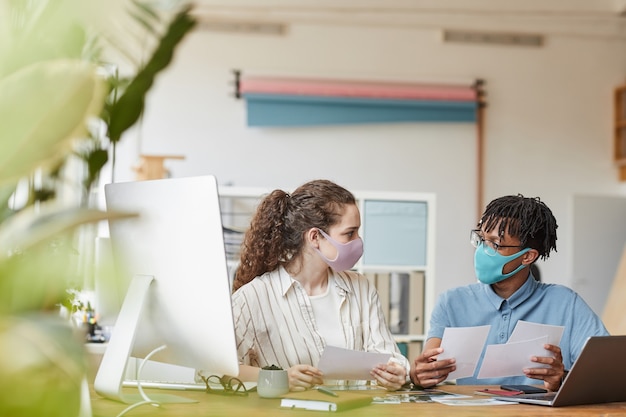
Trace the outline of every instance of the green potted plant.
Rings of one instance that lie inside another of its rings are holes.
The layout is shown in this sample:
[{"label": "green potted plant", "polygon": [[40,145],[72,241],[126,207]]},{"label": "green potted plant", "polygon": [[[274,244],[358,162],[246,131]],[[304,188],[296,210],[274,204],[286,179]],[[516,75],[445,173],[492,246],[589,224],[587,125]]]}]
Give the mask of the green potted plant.
[{"label": "green potted plant", "polygon": [[[81,226],[109,218],[133,215],[128,213],[108,213],[89,208],[87,204],[60,198],[58,189],[69,182],[88,191],[97,182],[99,173],[108,160],[111,148],[138,119],[143,109],[145,96],[153,84],[155,76],[169,64],[176,46],[194,24],[189,7],[182,7],[169,16],[133,0],[89,2],[97,17],[85,12],[86,1],[78,0],[0,0],[0,353],[0,416],[78,416],[80,409],[81,386],[86,374],[84,339],[59,314],[59,306],[66,297],[69,283],[79,281],[76,265],[81,250],[76,245],[76,234]],[[108,19],[101,13],[104,8],[110,8],[109,23],[120,17],[130,18],[154,42],[147,61],[137,63],[137,70],[125,77],[116,73],[104,78],[100,73],[101,52],[115,44],[114,37],[101,27]],[[86,164],[85,175],[80,178],[67,172],[68,161],[76,156]],[[96,120],[106,135],[95,134],[88,128]],[[20,184],[26,184],[22,200],[18,198]]]}]

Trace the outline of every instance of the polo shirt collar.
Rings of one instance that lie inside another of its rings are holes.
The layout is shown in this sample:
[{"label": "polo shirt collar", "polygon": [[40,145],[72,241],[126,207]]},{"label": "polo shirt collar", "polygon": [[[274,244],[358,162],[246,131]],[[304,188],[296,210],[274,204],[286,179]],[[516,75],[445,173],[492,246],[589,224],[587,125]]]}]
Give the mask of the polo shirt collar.
[{"label": "polo shirt collar", "polygon": [[512,308],[514,308],[521,304],[529,298],[532,297],[531,296],[539,285],[539,284],[530,273],[525,283],[513,294],[511,296],[508,301]]},{"label": "polo shirt collar", "polygon": [[490,285],[483,284],[483,287],[488,300],[493,305],[496,310],[500,310],[504,302],[507,301],[512,309],[516,307],[528,299],[533,293],[539,284],[529,273],[529,276],[525,283],[514,293],[506,300],[497,295]]}]

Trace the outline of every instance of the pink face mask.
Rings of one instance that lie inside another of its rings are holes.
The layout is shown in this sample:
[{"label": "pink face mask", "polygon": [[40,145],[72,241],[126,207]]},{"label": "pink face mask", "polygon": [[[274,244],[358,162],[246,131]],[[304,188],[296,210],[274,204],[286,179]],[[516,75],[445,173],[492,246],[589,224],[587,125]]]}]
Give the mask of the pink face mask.
[{"label": "pink face mask", "polygon": [[345,243],[338,242],[332,238],[322,230],[318,229],[321,233],[337,250],[337,257],[333,260],[328,259],[319,249],[315,248],[325,262],[337,272],[347,270],[353,267],[363,254],[363,242],[361,238],[355,239]]}]

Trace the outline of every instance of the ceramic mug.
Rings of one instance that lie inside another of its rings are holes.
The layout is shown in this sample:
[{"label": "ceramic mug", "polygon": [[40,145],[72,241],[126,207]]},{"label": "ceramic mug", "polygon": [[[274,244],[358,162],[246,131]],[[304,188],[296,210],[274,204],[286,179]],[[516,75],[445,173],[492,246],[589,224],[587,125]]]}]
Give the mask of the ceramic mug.
[{"label": "ceramic mug", "polygon": [[260,397],[267,398],[276,398],[288,393],[289,391],[289,383],[287,370],[276,370],[260,369],[259,376],[257,383],[257,392]]}]

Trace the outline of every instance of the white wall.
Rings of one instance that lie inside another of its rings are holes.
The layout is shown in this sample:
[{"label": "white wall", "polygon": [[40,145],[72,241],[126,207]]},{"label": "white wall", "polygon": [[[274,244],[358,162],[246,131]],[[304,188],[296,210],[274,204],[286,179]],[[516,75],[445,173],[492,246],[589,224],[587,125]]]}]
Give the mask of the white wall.
[{"label": "white wall", "polygon": [[626,198],[601,196],[602,195],[573,195],[573,248],[572,252],[574,270],[572,286],[585,295],[589,305],[597,311],[603,312],[612,285],[626,244]]},{"label": "white wall", "polygon": [[544,280],[569,285],[573,282],[572,259],[572,195],[582,194],[626,195],[626,186],[619,183],[612,162],[612,89],[623,81],[626,68],[626,40],[600,36],[549,35],[543,48],[536,48],[443,44],[437,26],[422,27],[383,25],[373,26],[302,22],[292,24],[285,36],[221,33],[198,30],[187,38],[177,53],[173,66],[158,79],[149,99],[138,145],[135,137],[126,138],[118,158],[118,179],[133,178],[128,167],[136,162],[136,153],[185,155],[187,160],[168,163],[174,177],[214,173],[222,184],[290,189],[310,179],[326,177],[354,190],[392,190],[437,193],[437,292],[474,281],[469,231],[477,222],[475,136],[473,125],[410,124],[278,129],[254,129],[245,127],[245,102],[233,98],[232,69],[299,75],[323,75],[377,79],[485,79],[487,92],[485,200],[516,193],[541,197],[553,210],[559,223],[558,251],[541,267]]}]

